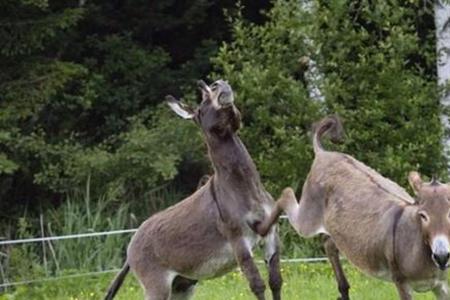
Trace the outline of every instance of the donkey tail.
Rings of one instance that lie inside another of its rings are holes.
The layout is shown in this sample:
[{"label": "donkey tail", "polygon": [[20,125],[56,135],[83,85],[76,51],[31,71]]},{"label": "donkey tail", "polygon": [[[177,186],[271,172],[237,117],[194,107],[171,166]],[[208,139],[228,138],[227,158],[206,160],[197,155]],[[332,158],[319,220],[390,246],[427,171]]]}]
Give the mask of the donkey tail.
[{"label": "donkey tail", "polygon": [[336,115],[329,115],[313,125],[313,143],[314,153],[318,154],[317,153],[324,150],[321,143],[322,135],[327,134],[333,143],[337,143],[341,141],[344,135],[343,127],[339,117]]},{"label": "donkey tail", "polygon": [[105,296],[104,300],[112,300],[121,286],[130,268],[128,263],[126,262],[119,273],[116,276],[108,289],[107,295]]}]

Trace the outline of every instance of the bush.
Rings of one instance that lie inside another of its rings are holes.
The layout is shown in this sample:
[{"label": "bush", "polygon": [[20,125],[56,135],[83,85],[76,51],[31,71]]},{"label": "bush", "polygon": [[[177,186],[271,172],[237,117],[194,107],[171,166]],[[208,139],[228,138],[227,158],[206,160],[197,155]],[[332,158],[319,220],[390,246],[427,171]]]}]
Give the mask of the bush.
[{"label": "bush", "polygon": [[[233,41],[223,45],[214,61],[216,72],[212,77],[222,77],[230,81],[237,94],[237,104],[243,112],[244,122],[242,137],[256,162],[265,184],[275,196],[285,186],[301,187],[311,164],[312,154],[308,131],[312,123],[328,113],[338,112],[344,120],[347,136],[345,144],[338,149],[349,153],[399,183],[405,185],[408,171],[419,170],[428,175],[435,173],[445,174],[445,165],[440,141],[443,134],[438,116],[441,112],[437,98],[437,86],[434,72],[435,60],[433,29],[428,26],[430,15],[414,2],[376,3],[319,2],[307,9],[296,1],[276,1],[273,8],[268,14],[269,21],[262,25],[249,24],[239,15],[231,17],[234,35]],[[305,84],[304,71],[298,63],[300,57],[311,56],[322,76],[316,82],[325,97],[325,102],[310,100]]]}]

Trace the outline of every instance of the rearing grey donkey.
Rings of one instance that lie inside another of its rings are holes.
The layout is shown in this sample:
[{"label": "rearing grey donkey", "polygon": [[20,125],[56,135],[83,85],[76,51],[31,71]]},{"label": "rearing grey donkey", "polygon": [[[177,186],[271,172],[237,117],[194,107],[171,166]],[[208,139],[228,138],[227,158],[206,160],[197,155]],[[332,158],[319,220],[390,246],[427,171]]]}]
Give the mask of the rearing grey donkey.
[{"label": "rearing grey donkey", "polygon": [[[238,265],[248,280],[252,291],[259,300],[264,299],[265,285],[252,258],[252,251],[261,238],[250,226],[261,222],[267,217],[274,204],[273,199],[263,186],[256,168],[248,152],[237,134],[240,124],[240,113],[234,104],[234,95],[229,83],[219,80],[209,86],[200,80],[199,85],[202,92],[202,102],[195,111],[171,96],[166,97],[169,105],[181,118],[194,120],[202,129],[208,148],[209,155],[215,172],[208,181],[192,195],[175,205],[150,217],[141,225],[129,244],[126,263],[111,285],[105,299],[112,299],[118,290],[130,268],[136,275],[145,290],[146,300],[188,299],[192,295],[195,284],[198,280],[218,277],[230,271]],[[265,238],[265,257],[269,270],[269,283],[274,299],[280,299],[280,294],[282,282],[279,263],[279,241],[277,230],[274,226]]]},{"label": "rearing grey donkey", "polygon": [[450,253],[450,189],[448,184],[442,184],[434,180],[429,183],[423,183],[417,172],[411,172],[409,176],[410,183],[416,193],[416,200],[410,197],[401,187],[352,157],[343,153],[324,150],[320,141],[323,134],[329,134],[333,139],[337,139],[342,131],[341,123],[337,117],[331,116],[322,120],[314,130],[313,142],[315,158],[303,188],[302,195],[298,203],[292,189],[286,188],[270,217],[256,227],[262,236],[276,220],[281,211],[285,211],[291,224],[300,235],[308,237],[321,233],[326,235],[325,249],[334,270],[342,300],[349,299],[349,285],[340,263],[338,253],[342,252],[352,263],[365,273],[378,278],[395,282],[401,300],[411,300],[411,290],[422,291],[432,290],[439,300],[450,299],[447,281],[447,271]]}]

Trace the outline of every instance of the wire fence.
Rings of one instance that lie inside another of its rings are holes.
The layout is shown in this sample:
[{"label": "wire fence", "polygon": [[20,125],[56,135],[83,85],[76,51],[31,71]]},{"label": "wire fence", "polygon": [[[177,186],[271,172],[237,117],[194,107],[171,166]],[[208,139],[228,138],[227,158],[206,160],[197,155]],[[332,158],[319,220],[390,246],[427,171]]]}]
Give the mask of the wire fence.
[{"label": "wire fence", "polygon": [[70,239],[83,238],[90,237],[103,236],[120,234],[129,233],[133,233],[137,231],[137,228],[131,229],[117,230],[100,232],[86,233],[57,236],[44,237],[34,238],[22,239],[12,240],[0,241],[0,246],[7,245],[20,244],[29,243],[42,242],[59,240]]},{"label": "wire fence", "polygon": [[[69,239],[83,238],[90,237],[103,236],[121,234],[128,233],[132,233],[136,232],[139,228],[135,228],[131,229],[116,230],[99,232],[87,233],[73,234],[69,235],[57,236],[42,237],[23,239],[8,240],[0,241],[0,246],[18,244],[30,243],[50,241]],[[283,215],[279,219],[287,219],[287,216]]]},{"label": "wire fence", "polygon": [[[39,237],[26,239],[6,240],[0,241],[0,246],[4,246],[22,244],[44,242],[63,240],[95,237],[104,236],[133,233],[137,231],[137,227],[132,229],[115,230],[109,231],[73,234],[60,236]],[[15,286],[31,284],[59,280],[99,275],[118,272],[121,269],[110,269],[98,271],[79,273],[75,274],[58,276],[52,276],[28,280],[9,282],[7,278],[2,274],[3,283],[0,283],[0,290]],[[314,257],[312,258],[299,258],[281,259],[281,263],[310,263],[327,261],[326,257]],[[259,260],[255,262],[262,264],[265,261]],[[287,219],[287,216],[281,216],[280,219]]]},{"label": "wire fence", "polygon": [[[130,228],[132,229],[127,229],[115,230],[95,232],[82,233],[63,235],[32,238],[24,239],[10,240],[0,241],[0,246],[31,243],[44,242],[61,240],[72,239],[91,237],[100,236],[120,234],[128,233],[132,233],[136,232],[139,228]],[[287,216],[283,215],[284,216],[280,216],[280,219],[287,219]]]}]

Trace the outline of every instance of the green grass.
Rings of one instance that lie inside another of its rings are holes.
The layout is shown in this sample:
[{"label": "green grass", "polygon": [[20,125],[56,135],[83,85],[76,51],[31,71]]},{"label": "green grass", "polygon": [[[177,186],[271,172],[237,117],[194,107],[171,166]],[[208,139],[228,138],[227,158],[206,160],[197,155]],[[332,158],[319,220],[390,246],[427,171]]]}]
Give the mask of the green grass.
[{"label": "green grass", "polygon": [[[282,295],[284,299],[337,299],[338,293],[332,272],[328,263],[301,264],[282,264],[282,270],[284,281]],[[115,275],[109,274],[96,277],[71,279],[48,282],[44,284],[25,286],[20,287],[9,293],[0,295],[0,300],[25,299],[73,300],[96,299],[102,298],[109,283]],[[217,279],[201,282],[196,289],[194,300],[237,299],[254,299],[242,274],[236,271]],[[370,278],[362,274],[346,263],[344,266],[351,286],[350,295],[352,300],[363,300],[398,299],[396,291],[393,284]],[[143,294],[141,288],[134,277],[129,275],[120,290],[116,299],[123,300],[143,299]],[[434,299],[433,293],[415,294],[415,300]],[[265,269],[261,268],[262,273],[266,277]],[[268,290],[266,295],[270,300],[270,294]]]}]

